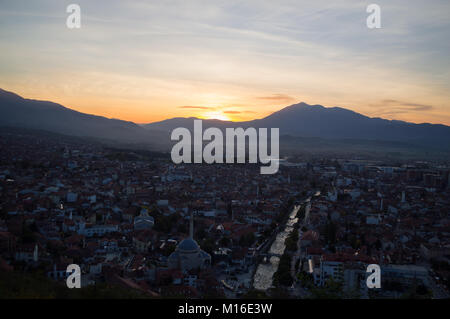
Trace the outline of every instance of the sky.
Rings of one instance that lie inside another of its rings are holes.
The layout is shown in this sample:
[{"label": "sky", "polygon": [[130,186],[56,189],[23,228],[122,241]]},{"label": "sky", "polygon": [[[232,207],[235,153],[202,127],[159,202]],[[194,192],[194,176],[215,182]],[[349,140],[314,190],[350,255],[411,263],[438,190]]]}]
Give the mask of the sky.
[{"label": "sky", "polygon": [[[123,1],[113,0],[0,0],[0,88],[17,93],[23,97],[53,101],[82,112],[142,123],[147,123],[174,117],[192,116],[240,121],[264,117],[286,106],[301,102],[348,108],[368,116],[417,122],[450,124],[450,1],[382,0],[361,1],[357,0],[278,1],[255,0],[226,1],[208,0]],[[77,3],[81,9],[81,29],[69,29],[66,25],[68,4]],[[381,29],[368,29],[366,6],[375,2],[381,9]]]}]

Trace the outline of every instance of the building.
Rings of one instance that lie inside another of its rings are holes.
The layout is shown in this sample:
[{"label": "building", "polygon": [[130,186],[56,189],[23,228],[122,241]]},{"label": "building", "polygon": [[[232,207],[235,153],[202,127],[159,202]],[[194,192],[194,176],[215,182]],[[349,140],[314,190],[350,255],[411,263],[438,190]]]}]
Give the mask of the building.
[{"label": "building", "polygon": [[387,278],[401,280],[407,282],[418,279],[423,282],[427,281],[428,274],[428,270],[422,266],[412,265],[389,265],[381,268],[381,272],[382,278]]},{"label": "building", "polygon": [[26,244],[18,248],[15,254],[15,258],[17,261],[34,262],[38,262],[39,260],[39,252],[38,245],[36,244]]},{"label": "building", "polygon": [[322,286],[331,278],[332,278],[337,281],[342,282],[343,280],[343,262],[331,260],[322,260],[320,266],[320,274],[319,285]]},{"label": "building", "polygon": [[151,229],[154,225],[154,219],[153,217],[148,215],[148,213],[146,209],[143,209],[140,214],[140,215],[134,218],[134,229],[137,230]]},{"label": "building", "polygon": [[171,269],[179,269],[184,270],[199,269],[203,269],[209,267],[211,263],[211,256],[200,248],[196,241],[193,238],[193,216],[191,212],[190,221],[190,236],[180,242],[173,253],[169,255],[168,262],[168,267]]}]

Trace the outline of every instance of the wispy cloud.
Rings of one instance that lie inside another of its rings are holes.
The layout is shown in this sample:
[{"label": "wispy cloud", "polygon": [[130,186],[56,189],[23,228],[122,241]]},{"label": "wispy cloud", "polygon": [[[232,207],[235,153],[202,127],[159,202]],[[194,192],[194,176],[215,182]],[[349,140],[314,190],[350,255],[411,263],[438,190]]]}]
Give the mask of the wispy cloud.
[{"label": "wispy cloud", "polygon": [[279,101],[291,101],[296,99],[288,95],[284,94],[273,94],[269,96],[264,96],[258,97],[256,98],[262,100]]},{"label": "wispy cloud", "polygon": [[256,112],[248,110],[237,111],[225,110],[227,111],[223,111],[223,113],[230,114],[240,114],[249,113],[247,114],[253,113],[251,114],[255,113],[256,113]]},{"label": "wispy cloud", "polygon": [[418,113],[426,111],[430,111],[434,109],[434,105],[426,104],[416,103],[398,100],[392,99],[386,99],[378,102],[370,104],[371,107],[377,108],[376,114],[380,116],[394,116],[400,114],[414,113]]},{"label": "wispy cloud", "polygon": [[408,111],[421,111],[430,110],[434,108],[432,105],[425,104],[413,103],[396,100],[383,100],[381,104],[384,105],[393,105],[398,108]]},{"label": "wispy cloud", "polygon": [[382,10],[382,29],[372,30],[366,27],[366,2],[341,0],[319,1],[297,0],[261,1],[257,0],[235,1],[174,0],[170,1],[114,0],[78,0],[82,16],[82,29],[70,30],[65,26],[67,4],[52,0],[28,0],[1,1],[0,14],[0,87],[31,97],[55,100],[81,111],[143,122],[192,113],[233,110],[236,117],[246,117],[247,108],[253,108],[260,117],[299,99],[323,105],[353,105],[355,111],[377,115],[390,112],[393,118],[450,123],[450,61],[448,57],[450,41],[442,41],[450,36],[449,0],[434,0],[432,6],[421,0],[396,1],[378,0]]},{"label": "wispy cloud", "polygon": [[186,109],[195,109],[210,110],[215,109],[214,107],[202,106],[180,106],[177,108]]},{"label": "wispy cloud", "polygon": [[222,113],[231,114],[240,114],[244,112],[239,111],[225,111]]}]

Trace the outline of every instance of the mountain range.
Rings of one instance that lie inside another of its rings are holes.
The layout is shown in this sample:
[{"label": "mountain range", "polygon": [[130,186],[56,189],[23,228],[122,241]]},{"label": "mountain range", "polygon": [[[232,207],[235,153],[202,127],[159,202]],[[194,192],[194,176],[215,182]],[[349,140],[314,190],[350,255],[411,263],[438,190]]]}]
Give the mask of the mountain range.
[{"label": "mountain range", "polygon": [[[213,120],[203,120],[203,127],[216,127],[220,128],[233,127],[249,127],[262,128],[279,127],[281,135],[286,135],[310,138],[314,137],[328,139],[350,139],[377,140],[397,142],[403,142],[411,144],[440,146],[445,147],[450,144],[450,127],[439,124],[416,124],[402,121],[368,117],[350,110],[339,107],[332,107],[328,108],[321,105],[310,105],[302,102],[284,108],[264,118],[250,121],[240,122]],[[146,129],[169,131],[177,127],[184,127],[192,129],[194,118],[175,118],[144,125]]]},{"label": "mountain range", "polygon": [[[315,141],[325,141],[330,145],[349,140],[367,141],[369,144],[381,141],[393,145],[405,145],[412,147],[437,149],[445,152],[450,151],[450,126],[438,124],[417,124],[401,121],[369,117],[341,107],[326,107],[319,105],[309,105],[304,102],[288,106],[264,118],[250,121],[240,122],[213,120],[203,120],[203,127],[217,127],[223,129],[229,127],[279,128],[282,141]],[[150,146],[160,149],[167,149],[170,144],[170,131],[177,127],[185,127],[192,130],[194,118],[174,118],[152,123],[141,125],[132,122],[102,117],[78,112],[52,102],[27,99],[23,98],[16,94],[0,89],[0,127],[15,127],[40,130],[81,137],[88,137],[118,143]]]},{"label": "mountain range", "polygon": [[139,145],[153,145],[163,147],[159,143],[165,136],[162,136],[163,132],[155,132],[146,129],[132,122],[92,115],[72,110],[61,105],[52,102],[28,99],[23,98],[16,94],[0,89],[0,126],[40,130],[45,131],[72,136],[92,138],[113,143],[119,143]]}]

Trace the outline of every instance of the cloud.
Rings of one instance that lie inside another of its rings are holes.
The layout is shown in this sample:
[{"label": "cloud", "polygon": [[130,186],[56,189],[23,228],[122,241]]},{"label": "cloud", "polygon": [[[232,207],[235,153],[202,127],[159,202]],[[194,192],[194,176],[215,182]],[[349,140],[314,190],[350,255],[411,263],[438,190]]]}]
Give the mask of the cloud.
[{"label": "cloud", "polygon": [[[187,109],[209,110],[211,110],[217,111],[218,110],[225,114],[236,114],[251,113],[255,113],[254,111],[244,110],[227,110],[221,111],[224,109],[220,107],[196,106],[194,105],[195,106],[178,106],[178,108]],[[237,107],[239,106],[233,106],[229,105],[231,106],[226,106],[226,108],[230,108]]]},{"label": "cloud", "polygon": [[223,113],[230,114],[236,114],[251,113],[255,113],[254,111],[250,111],[246,110],[247,111],[223,111]]},{"label": "cloud", "polygon": [[287,94],[306,94],[301,100],[316,101],[320,104],[337,105],[354,104],[356,111],[363,111],[370,103],[382,102],[383,96],[432,104],[436,107],[392,100],[387,103],[380,103],[370,111],[374,113],[384,112],[411,113],[418,117],[430,118],[431,113],[449,114],[448,101],[450,86],[449,41],[441,41],[449,36],[449,0],[434,1],[432,6],[420,0],[394,2],[382,0],[382,30],[369,30],[366,26],[366,4],[340,0],[322,1],[293,0],[269,1],[231,1],[175,0],[167,2],[132,0],[125,5],[119,0],[109,1],[107,6],[98,1],[78,0],[82,10],[82,29],[70,32],[65,26],[65,7],[51,0],[31,1],[0,1],[2,5],[0,36],[0,69],[2,86],[44,97],[48,92],[58,100],[78,104],[77,95],[83,97],[86,112],[92,104],[97,113],[109,112],[113,99],[132,102],[126,113],[135,119],[144,116],[153,120],[164,118],[165,113],[207,112],[232,108],[228,103],[243,103],[243,109],[254,103],[256,112],[261,116],[281,105],[295,104],[295,99]]},{"label": "cloud", "polygon": [[296,99],[292,97],[284,94],[272,94],[271,96],[267,96],[257,97],[257,99],[265,100],[278,101],[291,101]]},{"label": "cloud", "polygon": [[240,114],[244,112],[239,111],[225,111],[222,113],[231,114]]},{"label": "cloud", "polygon": [[383,105],[394,105],[396,108],[407,111],[421,111],[430,110],[434,108],[432,105],[424,104],[413,103],[400,101],[398,100],[384,100],[380,102]]},{"label": "cloud", "polygon": [[188,109],[198,109],[209,110],[214,109],[216,108],[204,106],[180,106],[177,108]]},{"label": "cloud", "polygon": [[375,107],[378,109],[377,112],[378,115],[382,116],[391,115],[389,116],[400,114],[405,114],[414,112],[429,111],[434,109],[434,105],[415,103],[392,99],[386,99],[380,101],[376,103],[370,104],[371,107]]}]

